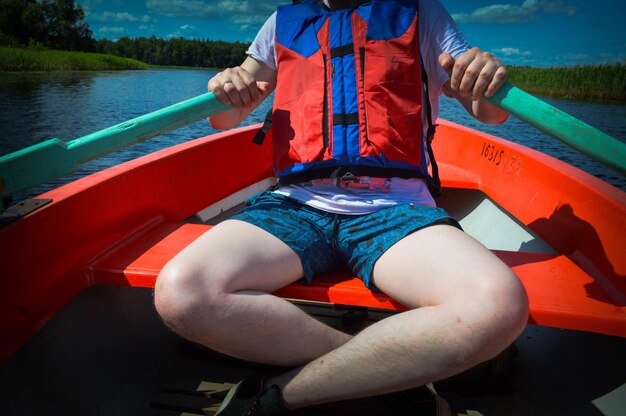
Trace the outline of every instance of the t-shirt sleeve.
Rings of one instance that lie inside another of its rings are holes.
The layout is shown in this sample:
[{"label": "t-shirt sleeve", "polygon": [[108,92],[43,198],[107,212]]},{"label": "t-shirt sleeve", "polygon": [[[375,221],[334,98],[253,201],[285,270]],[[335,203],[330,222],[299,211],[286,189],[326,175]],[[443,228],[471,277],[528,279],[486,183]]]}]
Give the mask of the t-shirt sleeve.
[{"label": "t-shirt sleeve", "polygon": [[438,0],[428,0],[424,1],[420,1],[420,34],[422,55],[427,72],[429,76],[429,87],[431,94],[436,96],[441,95],[441,87],[448,79],[448,75],[438,63],[438,58],[441,53],[446,52],[457,58],[463,53],[470,49],[470,45],[465,38],[448,12]]},{"label": "t-shirt sleeve", "polygon": [[274,70],[277,69],[275,45],[276,19],[276,12],[274,12],[268,19],[257,34],[254,40],[246,52],[247,55],[263,63],[270,68]]}]

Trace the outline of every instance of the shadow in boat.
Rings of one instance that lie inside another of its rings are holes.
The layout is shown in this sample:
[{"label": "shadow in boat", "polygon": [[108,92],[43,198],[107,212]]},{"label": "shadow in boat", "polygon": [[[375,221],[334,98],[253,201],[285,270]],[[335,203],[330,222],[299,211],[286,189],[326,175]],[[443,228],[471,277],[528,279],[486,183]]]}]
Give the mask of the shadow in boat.
[{"label": "shadow in boat", "polygon": [[558,207],[549,218],[542,218],[530,223],[529,227],[539,234],[543,236],[550,245],[558,249],[560,253],[567,256],[595,279],[595,283],[586,283],[585,288],[588,296],[606,303],[606,297],[610,298],[612,304],[619,306],[626,306],[626,276],[617,272],[606,254],[602,241],[593,225],[576,215],[572,207],[568,203]]}]

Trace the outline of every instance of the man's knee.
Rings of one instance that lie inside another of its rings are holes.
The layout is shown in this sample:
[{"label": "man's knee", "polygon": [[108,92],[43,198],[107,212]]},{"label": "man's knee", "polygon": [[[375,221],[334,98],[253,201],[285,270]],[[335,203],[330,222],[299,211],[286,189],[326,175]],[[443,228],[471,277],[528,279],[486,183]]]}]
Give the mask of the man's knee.
[{"label": "man's knee", "polygon": [[527,323],[528,315],[528,299],[525,289],[517,276],[509,268],[497,277],[497,281],[491,295],[498,299],[496,305],[499,309],[499,314],[509,322],[513,332],[520,332]]},{"label": "man's knee", "polygon": [[211,310],[219,298],[207,283],[207,276],[203,276],[203,272],[186,264],[182,264],[174,260],[166,265],[159,274],[155,285],[154,300],[156,309],[166,325],[180,334],[186,336],[193,329],[195,318],[201,315],[211,316]]},{"label": "man's knee", "polygon": [[476,285],[474,291],[466,294],[467,299],[465,303],[474,337],[481,340],[480,354],[484,355],[483,360],[492,358],[514,342],[526,326],[528,318],[528,299],[525,289],[515,274],[507,267],[484,276]]}]

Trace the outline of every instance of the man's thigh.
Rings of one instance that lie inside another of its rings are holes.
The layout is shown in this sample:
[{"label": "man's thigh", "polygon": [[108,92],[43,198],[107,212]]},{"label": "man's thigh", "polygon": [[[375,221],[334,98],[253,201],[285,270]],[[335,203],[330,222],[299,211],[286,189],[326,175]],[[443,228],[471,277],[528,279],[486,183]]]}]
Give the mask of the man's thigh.
[{"label": "man's thigh", "polygon": [[303,269],[304,279],[308,284],[313,280],[314,276],[327,271],[336,266],[341,260],[332,244],[334,225],[337,216],[306,205],[286,196],[270,192],[264,192],[251,197],[249,206],[235,214],[232,218],[252,224],[277,237],[293,250],[299,256]]},{"label": "man's thigh", "polygon": [[498,258],[479,242],[459,229],[449,225],[434,225],[414,232],[395,244],[383,254],[374,266],[373,275],[375,285],[386,294],[410,308],[438,305],[451,300],[464,300],[482,287],[492,282],[503,285],[519,286],[519,282],[510,269]]},{"label": "man's thigh", "polygon": [[298,255],[281,240],[268,232],[254,225],[239,220],[226,220],[205,233],[178,254],[167,266],[178,270],[177,274],[190,277],[190,281],[215,291],[234,292],[245,290],[263,291],[269,293],[301,278],[304,273]]}]

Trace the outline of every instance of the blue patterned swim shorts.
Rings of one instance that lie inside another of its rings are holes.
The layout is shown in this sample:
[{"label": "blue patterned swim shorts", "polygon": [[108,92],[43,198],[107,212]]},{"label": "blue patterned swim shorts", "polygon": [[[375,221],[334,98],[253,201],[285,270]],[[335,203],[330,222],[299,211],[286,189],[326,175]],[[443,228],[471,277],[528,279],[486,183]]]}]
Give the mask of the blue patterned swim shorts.
[{"label": "blue patterned swim shorts", "polygon": [[253,224],[272,234],[284,242],[297,253],[301,260],[306,282],[310,283],[314,276],[337,267],[348,267],[361,279],[368,288],[376,290],[370,283],[374,265],[380,256],[395,243],[413,232],[434,224],[447,224],[461,228],[457,221],[449,216],[444,209],[408,204],[401,204],[368,214],[358,215],[349,215],[330,213],[308,206],[286,196],[268,191],[256,195],[248,201],[248,206],[235,214],[232,218]]}]

